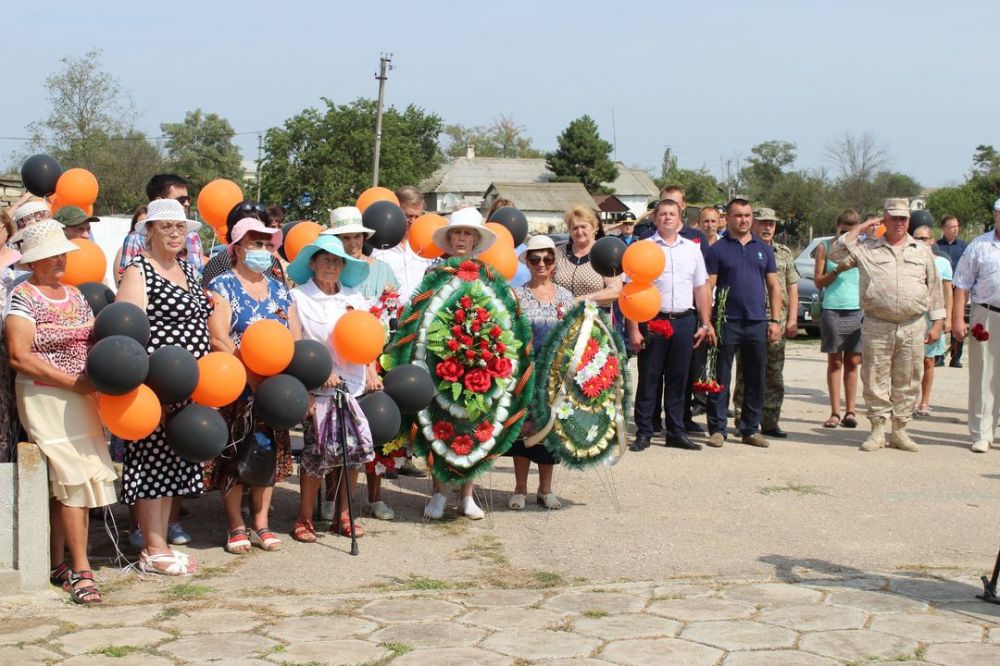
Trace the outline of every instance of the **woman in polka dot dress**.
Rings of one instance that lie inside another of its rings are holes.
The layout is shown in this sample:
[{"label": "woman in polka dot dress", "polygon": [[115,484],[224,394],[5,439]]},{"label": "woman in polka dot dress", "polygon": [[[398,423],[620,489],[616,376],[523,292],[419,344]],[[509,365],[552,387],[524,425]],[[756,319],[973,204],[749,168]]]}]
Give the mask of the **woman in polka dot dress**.
[{"label": "woman in polka dot dress", "polygon": [[[184,347],[197,358],[207,354],[211,347],[207,323],[212,304],[190,264],[176,257],[185,247],[185,235],[201,226],[197,222],[186,220],[182,206],[174,200],[157,200],[150,203],[145,229],[146,251],[136,257],[126,269],[118,291],[117,301],[130,302],[144,309],[149,319],[151,332],[147,350],[149,354],[162,347],[173,345]],[[196,571],[196,563],[184,554],[171,549],[167,541],[173,498],[199,495],[204,491],[202,465],[181,459],[167,444],[162,424],[146,439],[127,442],[122,483],[123,502],[133,506],[142,533],[143,547],[140,558],[140,568],[146,572],[170,575],[188,575]],[[185,405],[164,406],[167,416]]]}]

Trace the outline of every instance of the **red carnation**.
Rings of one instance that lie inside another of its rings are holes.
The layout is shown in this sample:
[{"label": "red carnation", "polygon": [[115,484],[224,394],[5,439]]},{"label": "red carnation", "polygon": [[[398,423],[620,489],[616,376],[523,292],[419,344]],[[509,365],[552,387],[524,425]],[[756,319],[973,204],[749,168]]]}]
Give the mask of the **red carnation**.
[{"label": "red carnation", "polygon": [[474,445],[472,438],[467,435],[460,435],[453,441],[450,447],[457,455],[467,455],[472,452]]},{"label": "red carnation", "polygon": [[502,333],[502,329],[498,326],[494,325],[490,332],[490,335],[495,338],[499,338],[500,337]]},{"label": "red carnation", "polygon": [[466,313],[463,309],[459,309],[454,312],[453,319],[459,324],[463,324],[466,318]]},{"label": "red carnation", "polygon": [[501,354],[505,352],[507,348],[506,347],[503,343],[499,342],[495,344],[495,351],[499,354]]},{"label": "red carnation", "polygon": [[477,440],[484,443],[490,439],[493,435],[493,427],[491,423],[484,421],[477,426],[474,432],[474,434]]},{"label": "red carnation", "polygon": [[450,358],[438,363],[435,368],[436,374],[444,380],[453,383],[458,381],[464,373],[464,367],[454,359]]},{"label": "red carnation", "polygon": [[465,350],[465,357],[470,360],[475,358],[476,356],[476,351],[472,349],[469,349]]},{"label": "red carnation", "polygon": [[692,239],[694,243],[699,244],[700,244],[701,240],[700,236],[696,236],[696,237]]},{"label": "red carnation", "polygon": [[484,340],[479,340],[477,344],[478,348],[483,350],[488,349],[489,345],[489,344],[488,340],[482,339]]},{"label": "red carnation", "polygon": [[477,263],[470,260],[465,260],[458,267],[457,274],[459,278],[465,281],[472,281],[478,279],[479,275],[479,267]]},{"label": "red carnation", "polygon": [[460,298],[459,302],[462,308],[471,308],[472,304],[471,298],[467,295]]},{"label": "red carnation", "polygon": [[494,358],[494,354],[488,350],[484,349],[481,353],[481,358],[485,361],[489,361]]},{"label": "red carnation", "polygon": [[466,335],[460,335],[459,340],[462,345],[468,347],[473,345],[473,337]]},{"label": "red carnation", "polygon": [[479,307],[476,314],[477,318],[480,322],[485,322],[489,319],[490,315],[489,311],[482,307]]},{"label": "red carnation", "polygon": [[453,334],[458,335],[462,333],[462,329],[459,325],[455,325],[451,327],[451,330]]},{"label": "red carnation", "polygon": [[490,374],[496,377],[503,378],[509,377],[512,372],[512,362],[506,357],[499,356],[490,360],[487,366],[487,369]]},{"label": "red carnation", "polygon": [[446,342],[447,348],[451,351],[457,351],[460,345],[456,340],[451,339]]},{"label": "red carnation", "polygon": [[454,428],[452,424],[442,420],[433,424],[433,430],[435,438],[444,441],[450,440],[454,435]]},{"label": "red carnation", "polygon": [[492,379],[490,375],[487,371],[480,368],[474,368],[464,375],[464,385],[467,390],[476,393],[484,393],[490,389],[492,383]]},{"label": "red carnation", "polygon": [[471,330],[474,332],[479,332],[481,328],[481,326],[480,322],[476,321],[474,322],[473,322],[471,326]]}]

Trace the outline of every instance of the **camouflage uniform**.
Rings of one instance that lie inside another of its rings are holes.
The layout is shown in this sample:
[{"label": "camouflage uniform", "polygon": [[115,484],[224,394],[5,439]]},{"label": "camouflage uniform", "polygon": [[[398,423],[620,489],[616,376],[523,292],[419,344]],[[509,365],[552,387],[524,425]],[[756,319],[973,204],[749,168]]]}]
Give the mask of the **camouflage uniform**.
[{"label": "camouflage uniform", "polygon": [[[767,344],[767,350],[761,424],[761,431],[772,430],[778,426],[784,395],[783,368],[785,359],[785,345],[784,330],[788,316],[789,288],[798,283],[800,276],[794,264],[794,255],[791,249],[779,243],[773,242],[772,247],[775,257],[782,300],[782,309],[778,318],[783,333],[777,342]],[[743,401],[743,388],[741,368],[738,361],[735,379],[734,403],[737,413]],[[768,317],[772,318],[769,299],[765,299]],[[792,313],[796,318],[798,313]]]}]

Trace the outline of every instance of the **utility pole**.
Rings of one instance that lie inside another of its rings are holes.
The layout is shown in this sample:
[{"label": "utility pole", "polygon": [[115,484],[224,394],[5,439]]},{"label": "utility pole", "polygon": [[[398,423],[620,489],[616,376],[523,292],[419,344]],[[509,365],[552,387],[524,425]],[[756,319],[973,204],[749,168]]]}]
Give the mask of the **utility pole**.
[{"label": "utility pole", "polygon": [[671,160],[672,156],[672,148],[669,146],[665,146],[663,160],[661,167],[661,176],[665,181],[669,179],[672,164]]},{"label": "utility pole", "polygon": [[613,144],[614,158],[617,162],[617,148],[616,131],[615,116],[614,107],[611,107],[612,124],[613,136]]},{"label": "utility pole", "polygon": [[257,185],[256,201],[261,202],[261,190],[262,186],[261,177],[262,151],[262,147],[263,135],[259,133],[258,136],[258,153],[256,163],[256,187]]},{"label": "utility pole", "polygon": [[377,106],[375,136],[373,167],[373,187],[378,186],[379,180],[379,170],[381,139],[383,106],[385,81],[387,80],[387,72],[392,69],[391,64],[392,54],[382,53],[380,59],[380,72],[375,76],[379,83],[379,88]]}]

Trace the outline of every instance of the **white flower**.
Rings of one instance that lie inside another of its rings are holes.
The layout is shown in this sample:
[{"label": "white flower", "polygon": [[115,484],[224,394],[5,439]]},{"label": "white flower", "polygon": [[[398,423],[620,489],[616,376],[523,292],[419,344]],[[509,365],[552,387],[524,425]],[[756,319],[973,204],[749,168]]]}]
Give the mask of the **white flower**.
[{"label": "white flower", "polygon": [[616,409],[614,403],[609,402],[606,409],[606,414],[610,419],[614,419],[616,414]]},{"label": "white flower", "polygon": [[375,463],[375,471],[376,475],[381,476],[385,474],[387,468],[380,462]]},{"label": "white flower", "polygon": [[598,426],[593,424],[588,431],[586,437],[589,440],[593,440],[597,437],[598,433]]},{"label": "white flower", "polygon": [[574,411],[572,406],[568,401],[563,401],[559,406],[557,410],[557,415],[559,419],[565,419],[570,417]]}]

